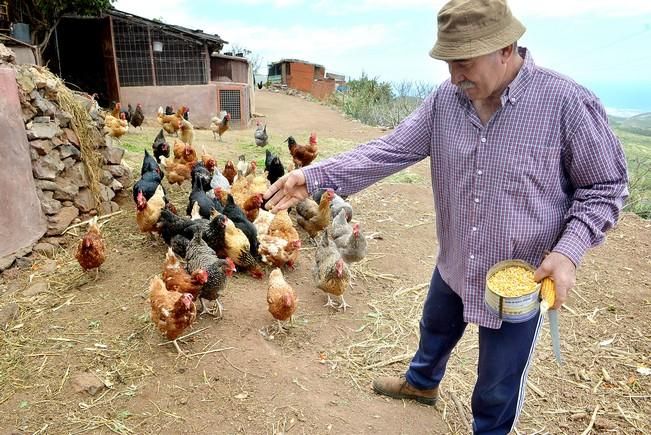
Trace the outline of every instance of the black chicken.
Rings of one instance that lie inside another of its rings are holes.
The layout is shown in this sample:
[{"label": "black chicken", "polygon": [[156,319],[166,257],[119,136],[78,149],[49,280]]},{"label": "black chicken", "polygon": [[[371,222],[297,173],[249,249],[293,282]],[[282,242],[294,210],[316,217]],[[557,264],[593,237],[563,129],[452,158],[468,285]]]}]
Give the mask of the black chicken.
[{"label": "black chicken", "polygon": [[250,245],[250,251],[253,256],[257,258],[258,256],[258,249],[259,245],[256,228],[247,218],[243,210],[236,204],[235,204],[233,196],[229,194],[228,196],[227,203],[223,209],[223,214],[233,221],[234,225],[244,233],[249,241]]},{"label": "black chicken", "polygon": [[267,178],[270,182],[272,184],[280,178],[285,174],[285,170],[283,165],[279,157],[273,154],[267,148],[266,152],[265,165],[265,170],[267,173]]},{"label": "black chicken", "polygon": [[191,179],[193,186],[196,181],[200,183],[202,189],[207,192],[207,191],[211,190],[211,185],[212,175],[203,162],[199,161],[193,166],[191,173]]},{"label": "black chicken", "polygon": [[164,134],[164,130],[163,132],[162,128],[154,140],[152,146],[153,152],[157,162],[160,163],[160,157],[163,156],[169,159],[170,153],[170,147],[166,140]]},{"label": "black chicken", "polygon": [[141,176],[149,172],[158,172],[162,178],[163,176],[160,168],[156,160],[149,153],[145,148],[144,152],[144,156],[142,165],[141,170]]},{"label": "black chicken", "polygon": [[199,206],[199,211],[201,216],[206,219],[210,219],[211,210],[214,209],[221,213],[223,208],[219,200],[208,197],[206,193],[203,189],[202,184],[198,177],[197,180],[193,181],[192,188],[189,198],[189,202],[186,211],[187,215],[190,215],[194,202],[197,202]]}]

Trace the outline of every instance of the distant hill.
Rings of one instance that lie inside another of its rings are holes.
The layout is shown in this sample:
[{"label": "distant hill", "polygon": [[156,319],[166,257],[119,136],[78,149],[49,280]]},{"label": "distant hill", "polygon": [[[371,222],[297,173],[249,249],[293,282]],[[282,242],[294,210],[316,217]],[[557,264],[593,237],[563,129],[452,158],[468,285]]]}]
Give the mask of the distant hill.
[{"label": "distant hill", "polygon": [[628,118],[624,118],[609,116],[610,121],[613,126],[616,126],[623,130],[634,133],[646,136],[651,136],[651,112],[633,116]]}]

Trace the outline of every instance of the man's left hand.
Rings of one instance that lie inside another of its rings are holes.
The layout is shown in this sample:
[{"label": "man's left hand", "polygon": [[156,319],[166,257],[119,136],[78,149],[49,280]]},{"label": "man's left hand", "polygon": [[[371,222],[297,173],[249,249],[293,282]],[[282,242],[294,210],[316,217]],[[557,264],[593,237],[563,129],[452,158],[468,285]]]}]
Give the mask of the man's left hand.
[{"label": "man's left hand", "polygon": [[553,252],[545,257],[543,261],[534,274],[534,281],[539,282],[546,277],[550,277],[554,282],[556,293],[555,304],[549,309],[558,309],[567,299],[569,291],[574,287],[576,280],[576,265],[567,257],[561,253]]}]

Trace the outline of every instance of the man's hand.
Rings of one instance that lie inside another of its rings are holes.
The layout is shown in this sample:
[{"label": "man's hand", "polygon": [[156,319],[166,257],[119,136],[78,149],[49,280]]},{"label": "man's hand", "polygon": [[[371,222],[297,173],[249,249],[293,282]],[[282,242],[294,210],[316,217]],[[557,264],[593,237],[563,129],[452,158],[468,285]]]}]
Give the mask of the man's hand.
[{"label": "man's hand", "polygon": [[574,287],[576,279],[576,267],[572,261],[564,255],[556,252],[552,252],[546,256],[538,269],[534,272],[534,281],[539,282],[546,277],[550,277],[554,282],[556,292],[555,305],[549,309],[558,309],[567,299],[569,291]]},{"label": "man's hand", "polygon": [[267,202],[265,208],[275,213],[293,206],[304,199],[308,197],[308,192],[304,173],[301,169],[297,169],[290,172],[279,179],[264,193],[263,197]]}]

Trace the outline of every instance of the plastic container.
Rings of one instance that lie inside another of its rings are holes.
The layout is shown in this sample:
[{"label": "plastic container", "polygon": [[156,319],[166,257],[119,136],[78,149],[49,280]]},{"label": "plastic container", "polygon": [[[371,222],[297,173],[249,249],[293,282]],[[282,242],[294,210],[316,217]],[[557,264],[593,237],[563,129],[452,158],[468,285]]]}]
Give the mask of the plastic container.
[{"label": "plastic container", "polygon": [[520,260],[507,260],[495,264],[488,272],[486,277],[485,294],[485,304],[491,313],[499,317],[501,320],[512,323],[521,323],[531,319],[536,315],[539,309],[539,298],[540,284],[537,284],[534,290],[530,293],[514,297],[504,297],[491,290],[488,284],[489,278],[498,271],[508,267],[515,266],[523,267],[533,272],[535,268],[527,262]]},{"label": "plastic container", "polygon": [[13,23],[11,29],[11,37],[31,45],[30,29],[29,24],[23,23]]}]

